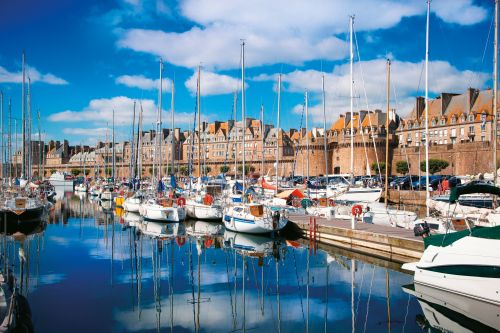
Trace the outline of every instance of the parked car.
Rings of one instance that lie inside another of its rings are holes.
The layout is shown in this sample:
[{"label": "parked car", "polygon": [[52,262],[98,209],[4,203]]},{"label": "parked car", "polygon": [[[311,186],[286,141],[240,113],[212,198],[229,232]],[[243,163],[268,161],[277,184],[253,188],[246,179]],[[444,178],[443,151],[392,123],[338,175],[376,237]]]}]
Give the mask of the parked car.
[{"label": "parked car", "polygon": [[418,181],[419,179],[419,177],[415,175],[406,175],[395,181],[394,188],[398,188],[402,190],[408,190],[413,189],[412,184],[414,182]]}]

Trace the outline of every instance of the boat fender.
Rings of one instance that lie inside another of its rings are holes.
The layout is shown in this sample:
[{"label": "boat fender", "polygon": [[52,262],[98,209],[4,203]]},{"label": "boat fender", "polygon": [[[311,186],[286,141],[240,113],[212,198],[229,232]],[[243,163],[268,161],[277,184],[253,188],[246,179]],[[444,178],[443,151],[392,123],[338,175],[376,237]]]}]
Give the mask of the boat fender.
[{"label": "boat fender", "polygon": [[335,206],[335,201],[333,199],[329,199],[328,202],[329,202],[329,206],[331,207]]},{"label": "boat fender", "polygon": [[214,200],[212,196],[210,194],[206,194],[204,197],[203,202],[205,205],[210,205],[212,204]]},{"label": "boat fender", "polygon": [[181,197],[180,196],[177,200],[177,204],[179,207],[183,207],[186,203],[186,202],[185,198]]},{"label": "boat fender", "polygon": [[354,205],[351,210],[352,215],[356,216],[360,216],[362,214],[363,210],[363,209],[361,205]]},{"label": "boat fender", "polygon": [[180,236],[176,237],[176,242],[179,247],[181,247],[185,244],[186,240],[185,237],[178,237]]}]

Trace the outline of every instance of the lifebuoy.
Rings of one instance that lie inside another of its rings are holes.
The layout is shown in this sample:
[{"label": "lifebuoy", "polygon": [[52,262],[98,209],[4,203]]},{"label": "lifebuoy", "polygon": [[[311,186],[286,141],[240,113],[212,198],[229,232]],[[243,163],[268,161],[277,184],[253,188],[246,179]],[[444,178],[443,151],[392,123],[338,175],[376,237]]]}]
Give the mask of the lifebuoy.
[{"label": "lifebuoy", "polygon": [[181,197],[179,197],[176,202],[178,203],[176,204],[180,207],[183,207],[186,203],[186,202],[185,198]]},{"label": "lifebuoy", "polygon": [[179,247],[181,247],[185,244],[186,240],[184,237],[182,237],[178,236],[177,238],[176,236],[176,242]]},{"label": "lifebuoy", "polygon": [[335,201],[333,199],[329,199],[329,201],[328,202],[330,207],[336,206],[335,205]]},{"label": "lifebuoy", "polygon": [[356,216],[360,216],[362,214],[363,210],[362,206],[360,205],[354,205],[352,208],[351,213],[352,211],[352,215]]},{"label": "lifebuoy", "polygon": [[210,194],[206,194],[203,199],[203,203],[206,205],[210,205],[212,204],[214,200],[212,196]]}]

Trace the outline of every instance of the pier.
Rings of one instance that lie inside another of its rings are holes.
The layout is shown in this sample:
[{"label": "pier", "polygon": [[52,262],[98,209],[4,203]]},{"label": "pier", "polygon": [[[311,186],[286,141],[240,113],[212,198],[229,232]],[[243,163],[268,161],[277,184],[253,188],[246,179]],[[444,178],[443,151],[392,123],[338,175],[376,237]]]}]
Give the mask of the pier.
[{"label": "pier", "polygon": [[413,231],[405,229],[358,222],[355,229],[351,229],[351,221],[336,219],[329,219],[304,215],[290,215],[289,221],[297,226],[302,232],[303,237],[310,240],[313,243],[325,244],[384,259],[393,261],[399,263],[404,263],[418,260],[422,255],[424,248],[423,238],[414,236]]}]

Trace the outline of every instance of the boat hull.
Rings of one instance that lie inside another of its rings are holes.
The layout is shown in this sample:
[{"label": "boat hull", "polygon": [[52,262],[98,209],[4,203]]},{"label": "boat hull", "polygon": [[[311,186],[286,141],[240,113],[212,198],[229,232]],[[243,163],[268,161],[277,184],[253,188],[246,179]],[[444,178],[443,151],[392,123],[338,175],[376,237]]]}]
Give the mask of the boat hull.
[{"label": "boat hull", "polygon": [[155,221],[172,222],[177,222],[184,221],[186,217],[186,213],[184,208],[172,207],[164,207],[156,205],[150,205],[144,204],[139,206],[139,212],[142,217],[147,220]]},{"label": "boat hull", "polygon": [[212,206],[197,203],[191,200],[188,200],[185,206],[187,216],[195,219],[206,220],[221,220],[223,216],[223,211],[221,206],[211,205]]}]

